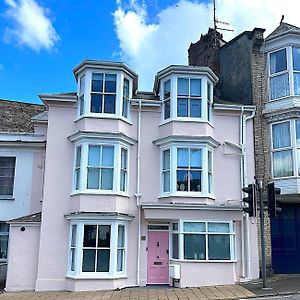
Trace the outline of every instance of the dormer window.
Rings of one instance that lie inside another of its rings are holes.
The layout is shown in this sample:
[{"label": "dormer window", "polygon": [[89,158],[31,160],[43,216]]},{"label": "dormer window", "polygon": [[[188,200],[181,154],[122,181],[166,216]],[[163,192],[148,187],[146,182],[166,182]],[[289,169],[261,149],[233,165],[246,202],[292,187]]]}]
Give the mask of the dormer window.
[{"label": "dormer window", "polygon": [[269,72],[270,94],[270,99],[273,100],[293,95],[300,96],[300,48],[288,47],[274,52],[270,53],[269,58]]},{"label": "dormer window", "polygon": [[90,111],[94,113],[102,113],[115,114],[116,104],[116,74],[100,73],[93,73],[92,75],[91,98],[91,102]]},{"label": "dormer window", "polygon": [[177,117],[186,117],[201,118],[201,79],[178,78],[177,85]]},{"label": "dormer window", "polygon": [[206,122],[212,122],[213,89],[213,82],[209,76],[205,76],[205,74],[192,74],[188,76],[187,74],[173,74],[161,80],[160,91],[160,98],[162,102],[162,121],[183,121]]}]

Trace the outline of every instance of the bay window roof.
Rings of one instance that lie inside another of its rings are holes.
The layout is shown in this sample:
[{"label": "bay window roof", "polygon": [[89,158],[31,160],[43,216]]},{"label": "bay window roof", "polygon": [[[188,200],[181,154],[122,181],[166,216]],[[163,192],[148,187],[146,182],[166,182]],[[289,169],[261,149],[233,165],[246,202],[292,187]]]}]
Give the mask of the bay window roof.
[{"label": "bay window roof", "polygon": [[207,67],[197,66],[175,65],[171,65],[157,73],[155,77],[154,87],[154,91],[157,95],[159,92],[160,80],[172,74],[183,76],[181,75],[201,75],[206,76],[212,81],[214,85],[218,82],[218,78],[211,69]]},{"label": "bay window roof", "polygon": [[119,62],[103,61],[87,59],[88,60],[84,60],[73,69],[73,73],[75,77],[76,81],[77,81],[79,74],[81,73],[88,68],[98,70],[96,69],[102,70],[117,71],[121,71],[123,72],[130,77],[134,79],[134,90],[137,90],[138,86],[138,75],[128,67],[125,63]]}]

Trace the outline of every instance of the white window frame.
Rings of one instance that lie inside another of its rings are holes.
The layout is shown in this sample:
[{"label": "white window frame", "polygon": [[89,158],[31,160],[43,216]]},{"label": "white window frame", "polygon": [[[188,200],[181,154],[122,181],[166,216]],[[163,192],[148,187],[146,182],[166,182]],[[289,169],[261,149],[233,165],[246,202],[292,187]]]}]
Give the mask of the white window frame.
[{"label": "white window frame", "polygon": [[[208,122],[208,98],[207,83],[211,83],[211,96],[212,98],[210,102],[212,108],[213,100],[213,84],[210,79],[206,76],[202,75],[186,74],[176,74],[168,76],[162,79],[160,85],[160,99],[162,104],[161,115],[161,125],[162,125],[171,121],[194,122],[204,123],[208,123],[212,124],[212,118]],[[201,100],[201,118],[195,117],[177,117],[177,83],[179,78],[198,79],[202,80],[201,81],[201,97],[197,97]],[[170,86],[170,118],[164,120],[164,89],[163,84],[170,79],[171,88]]]},{"label": "white window frame", "polygon": [[[3,158],[13,158],[15,159],[14,172],[13,176],[14,178],[13,185],[12,187],[13,191],[11,195],[1,195],[0,193],[0,200],[14,199],[15,189],[16,176],[17,160],[17,156],[13,155],[0,155],[0,159]],[[3,177],[5,177],[4,175]]]},{"label": "white window frame", "polygon": [[[71,220],[69,228],[68,263],[67,273],[66,277],[71,278],[100,279],[127,278],[127,260],[128,238],[128,221],[118,220],[96,220]],[[84,225],[102,225],[111,226],[110,254],[109,271],[107,272],[83,272],[82,269],[83,255]],[[117,270],[117,254],[118,226],[121,225],[125,227],[124,234],[125,234],[124,243],[125,253],[123,270],[119,272]],[[76,249],[75,262],[75,268],[73,272],[71,269],[71,241],[72,225],[77,225]]]},{"label": "white window frame", "polygon": [[[170,259],[174,261],[198,262],[206,262],[204,263],[210,262],[214,263],[215,262],[236,262],[236,237],[235,222],[231,220],[195,220],[181,219],[172,223],[178,223],[178,230],[173,230],[173,226],[171,227],[170,236],[174,233],[179,235],[178,243],[179,245],[178,253],[180,254],[178,259],[172,257],[173,255],[173,246],[171,241],[170,254],[171,254]],[[205,235],[205,239],[206,255],[205,259],[197,260],[199,259],[184,259],[184,234],[194,234]],[[230,237],[229,241],[230,253],[230,259],[222,259],[218,260],[214,259],[209,259],[208,246],[208,235],[229,235]],[[216,223],[229,224],[229,233],[221,232],[208,232],[208,223]],[[202,232],[190,232],[184,231],[184,223],[204,223],[206,231]],[[170,240],[172,241],[172,237]]]},{"label": "white window frame", "polygon": [[[8,248],[9,232],[10,228],[8,225],[8,231],[0,231],[0,238],[1,236],[3,237],[7,237],[7,246],[6,250],[7,256],[8,257]],[[0,263],[3,262],[5,263],[5,261],[6,263],[8,258],[1,258],[0,258]],[[0,223],[4,223],[6,222],[2,222]]]},{"label": "white window frame", "polygon": [[[133,83],[133,79],[126,75],[121,71],[112,70],[106,69],[98,69],[90,68],[92,69],[85,70],[80,76],[77,82],[77,93],[78,99],[77,118],[75,121],[82,119],[80,118],[88,117],[106,119],[117,119],[122,120],[127,123],[131,125],[131,117],[130,100],[128,107],[128,117],[126,118],[122,115],[123,105],[123,83],[125,77],[129,82],[129,99],[133,98],[132,97]],[[90,111],[91,103],[91,98],[92,76],[93,73],[112,74],[116,75],[116,93],[115,114],[107,113],[95,113]],[[80,85],[80,77],[85,76],[84,104],[83,113],[84,114],[80,115],[79,107]]]},{"label": "white window frame", "polygon": [[[182,143],[171,143],[162,147],[161,146],[160,163],[160,198],[173,196],[190,197],[201,197],[214,198],[214,171],[213,173],[214,167],[213,163],[214,159],[214,153],[213,148],[207,145],[202,143],[198,144]],[[201,149],[202,158],[201,179],[201,191],[177,191],[177,176],[176,172],[177,168],[177,149],[179,148]],[[170,149],[170,192],[163,192],[163,178],[162,174],[163,170],[163,151],[167,150]],[[208,151],[212,152],[212,188],[210,194],[208,188]]]},{"label": "white window frame", "polygon": [[[285,99],[291,97],[299,97],[300,95],[295,95],[294,86],[294,74],[292,73],[296,73],[300,74],[300,71],[294,70],[293,69],[293,48],[299,48],[299,46],[291,46],[293,45],[285,47],[281,47],[275,50],[268,53],[267,61],[268,71],[268,87],[269,101],[276,101],[281,99]],[[289,95],[272,99],[271,98],[271,78],[282,75],[287,73],[288,74],[289,86]],[[272,74],[271,73],[271,67],[270,60],[271,54],[275,53],[284,49],[286,50],[287,68],[287,70],[282,71]]]},{"label": "white window frame", "polygon": [[[124,196],[129,198],[130,170],[130,147],[126,144],[120,141],[110,142],[106,140],[91,140],[87,141],[85,140],[81,142],[74,145],[73,173],[72,180],[72,191],[71,195],[81,193],[86,194],[112,194]],[[114,153],[113,176],[113,190],[95,189],[87,189],[87,178],[88,156],[88,150],[90,145],[101,146],[109,146],[114,147]],[[127,150],[127,164],[128,168],[127,170],[127,174],[126,191],[120,191],[121,155],[121,149],[123,148]],[[79,188],[80,189],[76,190],[75,181],[76,153],[76,147],[81,146],[81,150],[80,183]]]},{"label": "white window frame", "polygon": [[[300,177],[300,165],[299,159],[297,154],[298,148],[300,151],[300,146],[297,146],[296,133],[296,122],[299,121],[300,123],[300,117],[299,119],[295,118],[297,119],[291,119],[274,122],[270,124],[270,128],[271,136],[270,134],[271,141],[270,139],[271,149],[271,174],[272,178],[276,180]],[[283,151],[285,150],[291,150],[292,152],[293,174],[294,175],[282,177],[274,177],[273,156],[274,153],[278,151]],[[282,123],[289,123],[290,129],[290,134],[291,144],[290,146],[278,149],[273,149],[273,125],[280,124]]]},{"label": "white window frame", "polygon": [[[170,77],[168,77],[162,81],[161,86],[161,90],[162,108],[162,120],[165,121],[170,120],[172,117],[172,81]],[[164,88],[165,84],[168,80],[170,83],[170,96],[168,98],[164,99]],[[170,103],[170,116],[167,118],[165,118],[165,103],[169,101]]]},{"label": "white window frame", "polygon": [[[78,100],[77,118],[81,118],[85,113],[85,109],[86,87],[86,77],[84,72],[78,79],[78,87],[77,92],[78,98],[77,102]],[[81,86],[84,81],[84,87],[82,90],[82,86]]]}]

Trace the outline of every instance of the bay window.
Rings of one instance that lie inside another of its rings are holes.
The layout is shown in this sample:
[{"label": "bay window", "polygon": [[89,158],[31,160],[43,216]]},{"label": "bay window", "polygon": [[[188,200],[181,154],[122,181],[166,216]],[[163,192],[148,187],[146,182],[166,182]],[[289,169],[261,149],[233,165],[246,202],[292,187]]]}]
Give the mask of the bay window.
[{"label": "bay window", "polygon": [[191,120],[194,121],[206,121],[211,122],[213,95],[213,84],[207,77],[203,76],[172,75],[161,81],[160,94],[160,99],[162,103],[162,121],[174,120],[187,121]]},{"label": "bay window", "polygon": [[128,148],[122,144],[117,142],[112,144],[83,142],[75,147],[73,190],[76,192],[101,192],[101,191],[114,193],[117,192],[128,193]]},{"label": "bay window", "polygon": [[91,70],[87,70],[78,76],[77,101],[77,117],[80,118],[86,116],[90,116],[96,118],[116,118],[125,120],[130,118],[130,100],[132,96],[133,78],[126,74],[120,71],[111,70],[101,70],[97,71],[95,69]]},{"label": "bay window", "polygon": [[270,98],[272,100],[292,95],[299,96],[300,94],[300,62],[299,64],[300,56],[300,48],[290,46],[269,54],[269,76]]},{"label": "bay window", "polygon": [[212,150],[208,147],[203,145],[199,146],[195,145],[193,146],[189,146],[182,144],[182,146],[178,145],[172,145],[166,149],[162,149],[161,185],[161,189],[162,195],[166,194],[191,196],[192,195],[204,196],[213,193],[212,186],[213,177]]},{"label": "bay window", "polygon": [[85,278],[94,277],[104,278],[107,277],[116,277],[125,273],[126,259],[126,227],[126,222],[114,220],[108,221],[98,221],[94,220],[84,221],[77,221],[73,220],[71,226],[70,233],[69,267],[68,272],[70,276],[87,277]]},{"label": "bay window", "polygon": [[300,176],[300,119],[294,119],[271,124],[272,139],[271,143],[272,157],[272,170],[273,178],[278,178],[296,176]]},{"label": "bay window", "polygon": [[179,223],[174,223],[176,227],[173,226],[172,239],[172,259],[189,260],[212,261],[229,261],[235,259],[235,235],[233,222],[229,221],[183,221],[181,219]]}]

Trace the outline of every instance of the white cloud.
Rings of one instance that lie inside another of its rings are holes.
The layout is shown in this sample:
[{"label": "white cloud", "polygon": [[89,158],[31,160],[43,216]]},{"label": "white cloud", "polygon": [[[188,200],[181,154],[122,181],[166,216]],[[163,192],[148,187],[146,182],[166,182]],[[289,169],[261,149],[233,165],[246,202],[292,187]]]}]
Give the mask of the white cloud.
[{"label": "white cloud", "polygon": [[[157,14],[157,23],[148,23],[147,8],[145,5],[138,5],[137,0],[131,0],[130,3],[125,5],[121,0],[117,0],[118,8],[114,13],[115,30],[119,41],[122,60],[129,64],[139,75],[139,89],[144,89],[151,90],[153,83],[155,74],[161,69],[171,64],[188,64],[188,59],[187,50],[191,42],[196,42],[199,38],[201,34],[207,33],[208,27],[212,27],[213,23],[212,11],[212,0],[208,3],[197,1],[182,0],[175,4],[162,10]],[[279,24],[282,15],[286,15],[284,21],[300,27],[299,10],[300,12],[300,2],[297,0],[286,0],[283,2],[274,2],[274,0],[216,0],[217,11],[217,15],[221,21],[229,22],[234,29],[234,33],[228,32],[222,32],[227,41],[245,30],[251,30],[255,27],[267,28],[266,35],[275,29]]]},{"label": "white cloud", "polygon": [[47,16],[48,10],[39,5],[35,0],[5,0],[5,2],[9,7],[5,13],[6,17],[13,21],[13,28],[6,28],[4,37],[6,42],[10,42],[12,43],[17,42],[18,44],[27,46],[37,51],[43,48],[50,50],[54,47],[59,38],[50,20]]}]

